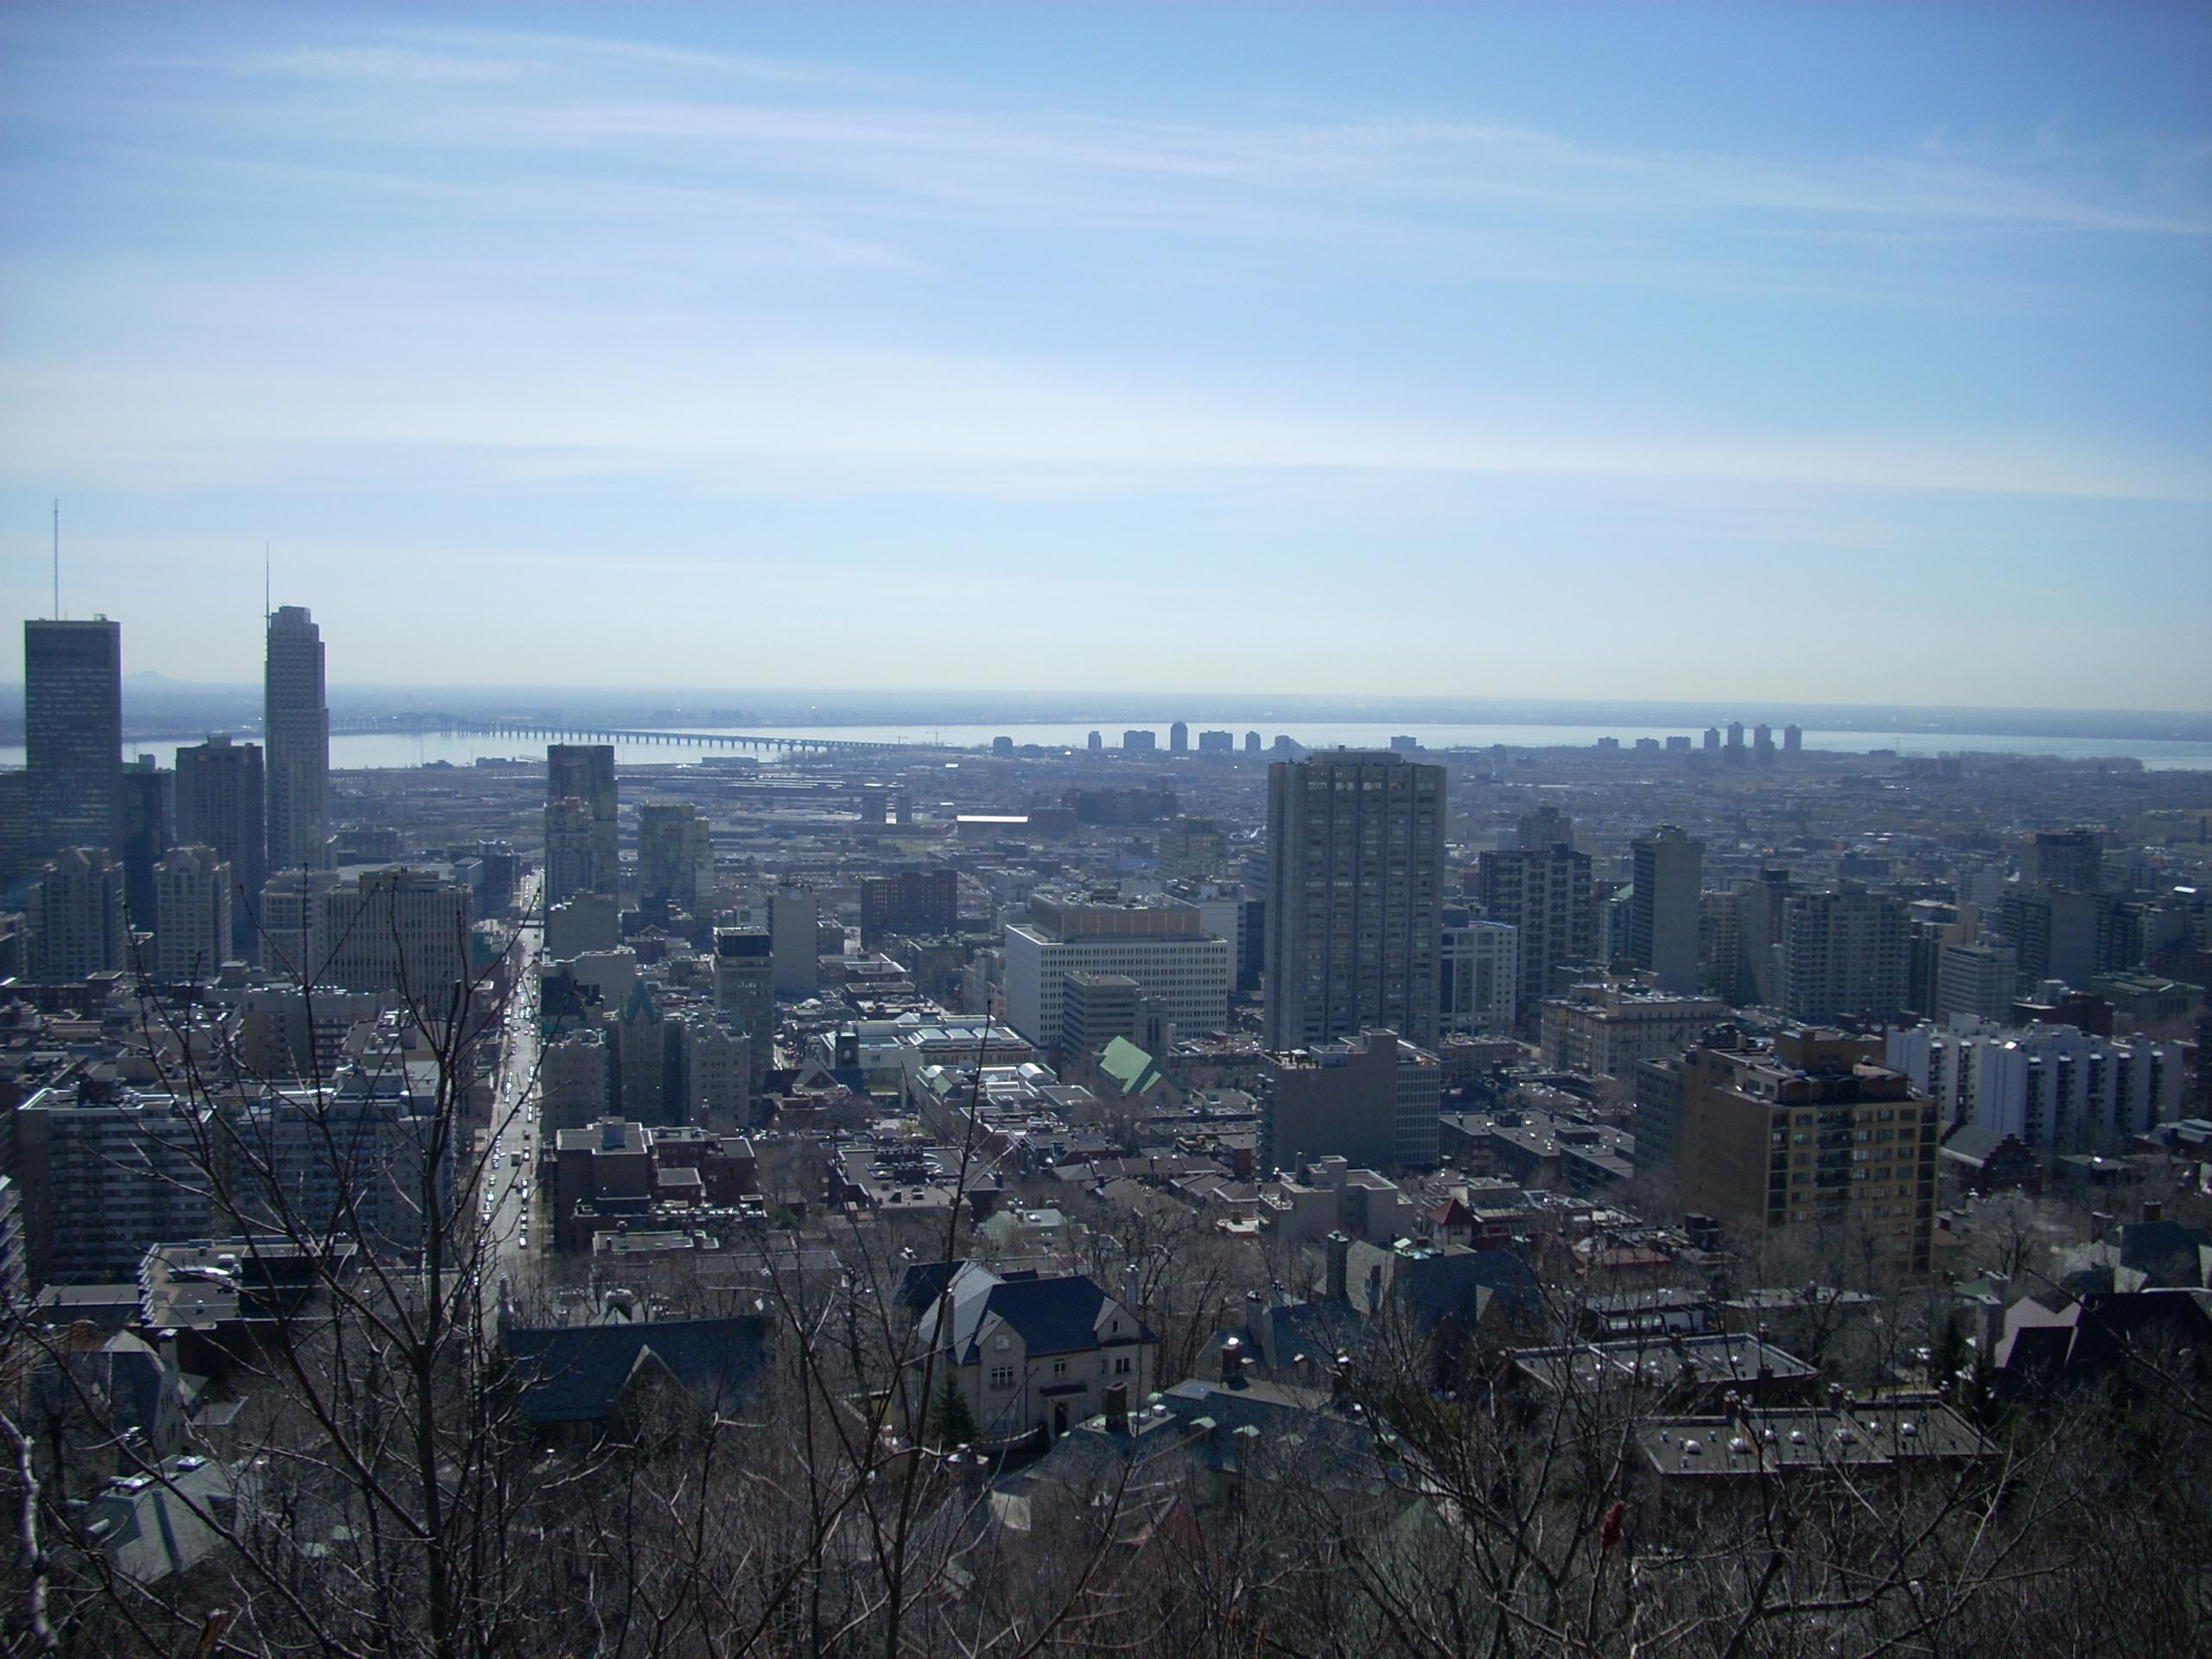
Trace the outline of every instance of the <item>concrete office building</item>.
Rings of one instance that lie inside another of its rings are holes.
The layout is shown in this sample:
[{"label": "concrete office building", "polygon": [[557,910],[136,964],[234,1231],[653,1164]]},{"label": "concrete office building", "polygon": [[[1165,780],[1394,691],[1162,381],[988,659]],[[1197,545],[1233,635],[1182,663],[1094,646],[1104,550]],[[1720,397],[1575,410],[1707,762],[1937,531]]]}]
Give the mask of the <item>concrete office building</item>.
[{"label": "concrete office building", "polygon": [[714,986],[716,1009],[733,1017],[748,1040],[753,1080],[764,1080],[775,1065],[774,1039],[776,1026],[772,936],[765,929],[724,926],[715,931]]},{"label": "concrete office building", "polygon": [[337,886],[339,878],[332,872],[291,870],[276,873],[264,887],[259,906],[258,962],[271,973],[289,976],[304,984],[318,983],[326,965],[317,934],[322,897]]},{"label": "concrete office building", "polygon": [[1440,1020],[1446,773],[1440,766],[1413,762],[1389,751],[1338,750],[1269,766],[1265,1025],[1267,1047],[1279,1052],[1302,1047],[1370,1027],[1394,1030],[1415,1044],[1433,1044]]},{"label": "concrete office building", "polygon": [[547,804],[544,812],[543,901],[549,911],[579,895],[598,894],[613,902],[619,899],[613,883],[601,880],[597,849],[601,838],[587,803],[577,798],[569,797]]},{"label": "concrete office building", "polygon": [[2097,893],[2102,887],[2102,836],[2094,830],[2079,829],[2074,830],[2037,832],[2022,851],[2019,878],[2024,884],[2045,883],[2082,893]]},{"label": "concrete office building", "polygon": [[1943,1104],[1946,1124],[1971,1124],[2013,1136],[2031,1147],[2060,1153],[2116,1151],[2156,1126],[2190,1115],[2190,1055],[2188,1046],[2137,1038],[2102,1038],[2067,1025],[2045,1024],[2021,1027],[1961,1014],[1944,1025],[1926,1022],[1888,1033],[1887,1062]]},{"label": "concrete office building", "polygon": [[1440,964],[1441,1028],[1446,1032],[1499,1033],[1511,1030],[1519,987],[1519,931],[1510,924],[1478,919],[1442,928]]},{"label": "concrete office building", "polygon": [[1620,1095],[1630,1093],[1635,1066],[1640,1062],[1679,1052],[1728,1014],[1726,1004],[1712,998],[1640,993],[1610,985],[1576,986],[1565,996],[1548,999],[1541,1007],[1541,1051],[1544,1065],[1593,1077],[1610,1077],[1621,1082]]},{"label": "concrete office building", "polygon": [[180,844],[207,846],[230,868],[233,877],[232,950],[241,959],[251,959],[259,948],[259,902],[267,878],[264,756],[259,745],[233,742],[226,734],[211,734],[204,743],[176,750],[176,833]]},{"label": "concrete office building", "polygon": [[121,786],[121,659],[119,624],[100,618],[86,621],[26,620],[23,626],[27,821],[24,855],[35,865],[64,847],[111,848],[116,844]]},{"label": "concrete office building", "polygon": [[1904,906],[1896,897],[1844,883],[1834,890],[1793,893],[1783,905],[1779,954],[1783,1007],[1789,1018],[1810,1025],[1846,1018],[1893,1019],[1905,1006],[1910,961]]},{"label": "concrete office building", "polygon": [[334,987],[357,991],[385,991],[400,995],[430,1017],[442,1017],[469,975],[468,938],[474,914],[470,890],[423,871],[398,868],[365,872],[351,881],[341,881],[320,894],[315,943],[326,957],[321,977]]},{"label": "concrete office building", "polygon": [[29,893],[30,966],[34,979],[47,984],[73,983],[98,973],[129,969],[129,943],[125,930],[123,872],[104,847],[60,849]]},{"label": "concrete office building", "polygon": [[1441,1068],[1433,1053],[1402,1041],[1391,1032],[1369,1030],[1334,1042],[1269,1055],[1266,1064],[1261,1163],[1268,1169],[1288,1169],[1319,1158],[1341,1155],[1351,1165],[1384,1170],[1432,1167],[1437,1160]]},{"label": "concrete office building", "polygon": [[1777,1036],[1770,1049],[1700,1047],[1684,1059],[1681,1080],[1679,1198],[1685,1211],[1719,1217],[1736,1230],[1731,1246],[1740,1254],[1761,1251],[1761,1241],[1803,1240],[1808,1269],[1820,1252],[1843,1247],[1852,1236],[1871,1237],[1885,1261],[1906,1272],[1923,1274],[1930,1266],[1941,1107],[1902,1072],[1882,1065],[1880,1039],[1848,1039],[1834,1031],[1794,1030]]},{"label": "concrete office building", "polygon": [[1137,981],[1124,974],[1077,969],[1064,976],[1059,1048],[1056,1059],[1064,1065],[1074,1064],[1098,1053],[1117,1038],[1146,1046],[1141,1036],[1141,1010],[1149,1003]]},{"label": "concrete office building", "polygon": [[[548,863],[544,903],[557,903],[581,887],[620,896],[618,804],[613,747],[610,745],[548,745],[547,823]],[[552,849],[556,814],[559,817],[567,850],[556,880]],[[582,805],[582,822],[566,804],[572,801]]]},{"label": "concrete office building", "polygon": [[171,849],[156,870],[156,902],[152,970],[163,985],[182,985],[212,981],[231,952],[233,879],[229,867],[213,849],[203,846],[181,846]]},{"label": "concrete office building", "polygon": [[670,1018],[671,1083],[682,1122],[718,1135],[739,1135],[750,1127],[752,1048],[749,1041],[728,1017],[693,1007]]},{"label": "concrete office building", "polygon": [[369,1072],[351,1071],[327,1089],[289,1089],[223,1109],[236,1122],[237,1144],[251,1147],[263,1169],[232,1180],[229,1219],[241,1235],[286,1237],[299,1230],[349,1237],[378,1255],[405,1262],[419,1255],[437,1213],[451,1213],[455,1140],[437,1116],[435,1081],[416,1076],[412,1066],[395,1065]]},{"label": "concrete office building", "polygon": [[1039,895],[1032,899],[1030,920],[1005,925],[1006,1019],[1018,1033],[1047,1053],[1061,1049],[1066,976],[1077,971],[1126,975],[1158,1004],[1162,1018],[1184,1034],[1197,1035],[1224,1029],[1234,971],[1230,941],[1207,933],[1198,906],[1175,900],[1150,904],[1086,903]]},{"label": "concrete office building", "polygon": [[267,775],[266,868],[270,872],[324,867],[329,836],[329,740],[324,645],[307,607],[283,606],[270,617],[267,628],[264,677],[264,739]]},{"label": "concrete office building", "polygon": [[156,921],[155,868],[166,852],[179,842],[175,831],[175,772],[158,767],[152,755],[141,755],[136,763],[123,769],[118,842],[115,850],[124,874],[126,909],[131,925],[141,930],[152,929]]},{"label": "concrete office building", "polygon": [[547,910],[543,937],[543,955],[550,961],[571,961],[588,953],[613,951],[621,947],[620,905],[614,895],[582,888],[563,902]]},{"label": "concrete office building", "polygon": [[1651,971],[1661,991],[1680,995],[1694,995],[1700,988],[1698,944],[1703,843],[1688,836],[1680,827],[1669,824],[1632,842],[1633,876],[1629,955],[1637,965]]},{"label": "concrete office building", "polygon": [[1516,928],[1520,978],[1516,996],[1516,1018],[1533,1019],[1551,988],[1555,972],[1565,965],[1592,962],[1598,953],[1597,921],[1591,858],[1562,843],[1542,849],[1484,852],[1477,861],[1477,891],[1487,918]]},{"label": "concrete office building", "polygon": [[890,876],[865,879],[861,885],[861,928],[862,945],[872,948],[886,934],[896,932],[924,936],[951,933],[957,926],[958,875],[952,869],[902,871]]},{"label": "concrete office building", "polygon": [[611,1046],[598,1028],[588,1027],[567,1033],[540,1048],[539,1080],[544,1131],[550,1135],[587,1127],[611,1111]]},{"label": "concrete office building", "polygon": [[1986,941],[1946,941],[1939,951],[1934,1016],[1938,1026],[1948,1027],[1955,1016],[1968,1015],[1984,1020],[1999,1021],[2008,1016],[2018,980],[2018,953],[2009,946]]},{"label": "concrete office building", "polygon": [[813,996],[820,987],[820,908],[817,896],[810,888],[779,887],[771,894],[768,906],[775,990],[778,997],[797,1001]]},{"label": "concrete office building", "polygon": [[[690,803],[646,803],[639,810],[638,890],[640,905],[663,904],[696,918],[713,905],[715,889],[710,827]],[[564,823],[564,833],[573,837],[576,825]]]}]

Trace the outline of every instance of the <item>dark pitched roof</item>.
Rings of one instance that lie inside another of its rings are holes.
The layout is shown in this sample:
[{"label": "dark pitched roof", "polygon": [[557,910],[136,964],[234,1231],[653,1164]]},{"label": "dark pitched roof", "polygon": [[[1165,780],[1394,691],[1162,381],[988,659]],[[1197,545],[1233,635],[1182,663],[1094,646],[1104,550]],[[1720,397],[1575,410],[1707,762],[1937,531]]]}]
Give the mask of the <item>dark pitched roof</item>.
[{"label": "dark pitched roof", "polygon": [[715,1407],[731,1407],[744,1399],[753,1378],[765,1361],[769,1322],[759,1314],[728,1318],[509,1330],[506,1351],[520,1387],[524,1416],[535,1424],[604,1421],[641,1369],[658,1366]]}]

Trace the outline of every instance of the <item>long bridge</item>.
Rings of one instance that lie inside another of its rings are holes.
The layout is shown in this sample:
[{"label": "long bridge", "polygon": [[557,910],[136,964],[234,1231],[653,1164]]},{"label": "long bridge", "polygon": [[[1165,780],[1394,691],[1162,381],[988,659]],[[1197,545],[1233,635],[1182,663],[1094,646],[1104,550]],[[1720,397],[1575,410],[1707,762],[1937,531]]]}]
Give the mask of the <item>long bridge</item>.
[{"label": "long bridge", "polygon": [[777,735],[625,728],[565,721],[469,719],[439,714],[429,714],[332,722],[331,736],[384,735],[480,736],[560,741],[592,741],[783,752],[881,753],[914,747],[895,740],[861,740],[801,734]]}]

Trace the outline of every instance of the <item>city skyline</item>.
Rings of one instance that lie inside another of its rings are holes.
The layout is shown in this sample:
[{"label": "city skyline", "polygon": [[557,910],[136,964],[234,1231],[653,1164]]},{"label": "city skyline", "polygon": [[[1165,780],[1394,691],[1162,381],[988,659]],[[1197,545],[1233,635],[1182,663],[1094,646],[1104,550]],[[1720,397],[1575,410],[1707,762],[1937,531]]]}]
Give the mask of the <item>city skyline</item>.
[{"label": "city skyline", "polygon": [[[2200,99],[2212,25],[2184,12],[1291,11],[1262,31],[1239,13],[665,13],[623,22],[540,9],[458,13],[116,10],[95,34],[63,10],[22,8],[0,22],[10,338],[0,349],[0,570],[22,615],[47,615],[51,499],[62,498],[62,613],[105,613],[131,629],[130,666],[191,681],[245,681],[259,657],[261,556],[327,631],[330,683],[541,684],[556,662],[595,685],[695,686],[739,651],[753,681],[791,687],[1259,690],[1294,679],[1319,693],[2211,709],[2212,502],[2212,179]],[[1830,589],[1863,606],[1849,652],[1807,652],[1802,632]],[[1150,612],[1237,614],[1194,653]],[[829,607],[846,648],[827,662],[791,618]]]}]

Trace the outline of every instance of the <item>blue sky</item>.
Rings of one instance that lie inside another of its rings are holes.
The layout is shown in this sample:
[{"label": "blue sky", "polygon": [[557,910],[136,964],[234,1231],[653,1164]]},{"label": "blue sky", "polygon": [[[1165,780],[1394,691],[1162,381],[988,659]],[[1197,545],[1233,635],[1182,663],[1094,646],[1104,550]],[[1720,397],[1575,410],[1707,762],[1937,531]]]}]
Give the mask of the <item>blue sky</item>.
[{"label": "blue sky", "polygon": [[1195,690],[2212,709],[2212,15],[2201,7],[758,8],[16,7],[0,26],[0,537],[12,608],[45,613],[49,499],[62,498],[66,611],[122,618],[128,667],[219,681],[257,674],[262,546],[274,545],[279,599],[315,608],[339,681]]}]

